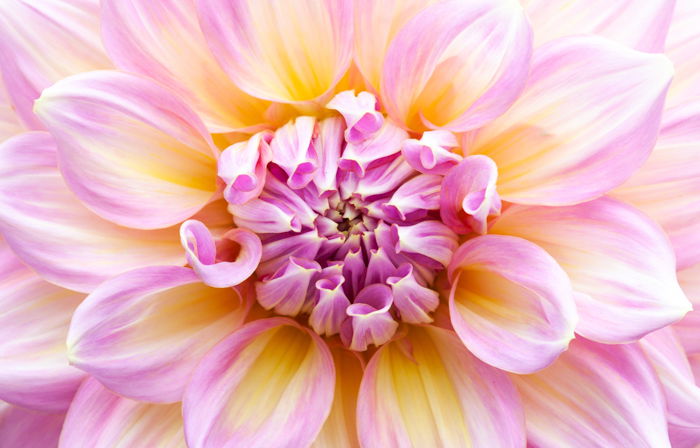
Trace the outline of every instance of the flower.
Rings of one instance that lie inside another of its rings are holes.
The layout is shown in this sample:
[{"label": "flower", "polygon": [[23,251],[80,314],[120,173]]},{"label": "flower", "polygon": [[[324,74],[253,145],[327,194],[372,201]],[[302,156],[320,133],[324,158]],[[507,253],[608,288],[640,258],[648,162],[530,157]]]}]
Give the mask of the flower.
[{"label": "flower", "polygon": [[0,4],[0,261],[0,400],[0,446],[380,447],[693,446],[700,442],[700,390],[698,380],[698,266],[700,100],[697,76],[700,8],[695,0],[625,0],[556,2],[533,0],[301,0],[294,2],[239,0],[8,0]]}]

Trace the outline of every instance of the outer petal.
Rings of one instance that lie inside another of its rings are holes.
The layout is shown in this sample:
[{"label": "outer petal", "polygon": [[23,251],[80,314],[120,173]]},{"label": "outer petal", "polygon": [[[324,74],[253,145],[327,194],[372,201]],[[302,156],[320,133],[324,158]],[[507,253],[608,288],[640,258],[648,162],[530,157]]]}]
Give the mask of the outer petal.
[{"label": "outer petal", "polygon": [[27,448],[53,448],[57,446],[65,416],[65,414],[42,413],[8,405],[0,401],[0,446],[12,448],[16,447]]},{"label": "outer petal", "polygon": [[122,225],[138,228],[160,228],[176,224],[193,215],[209,201],[216,187],[215,149],[206,128],[195,113],[169,90],[148,79],[117,71],[98,71],[71,77],[61,81],[44,91],[36,106],[35,111],[55,138],[58,145],[62,173],[67,183],[80,199],[101,216]]},{"label": "outer petal", "polygon": [[512,202],[546,205],[564,205],[586,201],[601,195],[624,182],[646,160],[656,140],[664,97],[673,72],[672,66],[664,56],[637,52],[607,40],[592,36],[582,36],[556,40],[538,49],[533,56],[533,67],[524,93],[507,113],[479,132],[469,151],[488,155],[497,163],[499,174],[498,191],[502,199]]},{"label": "outer petal", "polygon": [[352,47],[352,3],[348,0],[303,0],[292,2],[262,2],[254,0],[196,0],[202,29],[215,56],[226,73],[242,90],[256,97],[279,102],[292,102],[312,100],[331,90],[340,80],[349,66]]},{"label": "outer petal", "polygon": [[596,446],[603,447],[669,447],[664,401],[654,372],[637,345],[604,345],[577,338],[570,347],[553,365],[533,375],[511,376],[522,397],[527,423],[528,441],[534,446],[545,448]]},{"label": "outer petal", "polygon": [[183,411],[187,443],[192,448],[207,447],[228,448],[242,446],[264,447],[269,446],[307,446],[315,439],[330,412],[333,399],[335,373],[332,356],[324,342],[315,334],[287,318],[272,318],[251,322],[222,341],[211,350],[197,368],[185,394]]},{"label": "outer petal", "polygon": [[545,0],[520,0],[527,12],[535,34],[535,46],[565,36],[577,34],[597,34],[616,41],[641,51],[654,52],[663,52],[664,44],[673,12],[675,0],[576,0],[564,2]]},{"label": "outer petal", "polygon": [[545,207],[513,206],[507,209],[491,228],[489,232],[519,236],[534,242],[549,252],[567,272],[576,292],[575,296],[580,318],[576,331],[587,338],[603,342],[616,343],[633,341],[648,333],[680,319],[691,307],[679,286],[675,274],[675,261],[671,247],[661,229],[638,211],[617,201],[607,198],[573,206],[555,208]]},{"label": "outer petal", "polygon": [[178,402],[193,370],[206,351],[225,335],[242,324],[250,304],[247,297],[242,298],[234,290],[211,288],[201,284],[192,270],[182,267],[151,267],[128,272],[102,284],[79,306],[74,315],[67,340],[72,364],[90,373],[115,392],[138,400],[160,402]]},{"label": "outer petal", "polygon": [[49,134],[42,132],[32,132],[10,139],[0,146],[0,230],[15,253],[47,280],[71,289],[88,292],[101,282],[124,271],[148,265],[185,263],[176,228],[154,231],[140,231],[124,228],[103,220],[84,207],[67,188],[57,168],[55,144]]},{"label": "outer petal", "polygon": [[700,262],[700,97],[693,102],[665,111],[660,136],[655,148],[647,162],[624,184],[611,194],[634,205],[656,220],[664,229],[670,238],[675,250],[679,270]]},{"label": "outer petal", "polygon": [[693,305],[694,309],[687,314],[682,320],[673,325],[675,332],[688,355],[696,357],[700,360],[700,263],[680,271],[677,274],[679,282],[683,290]]},{"label": "outer petal", "polygon": [[72,314],[84,295],[60,288],[46,282],[23,265],[0,239],[0,320],[0,398],[16,405],[48,412],[56,412],[66,410],[85,373],[69,366],[65,345],[65,339]]},{"label": "outer petal", "polygon": [[398,32],[386,54],[381,85],[382,100],[390,116],[406,127],[415,130],[442,127],[456,131],[465,131],[478,128],[504,112],[518,96],[525,84],[531,55],[531,32],[524,13],[516,0],[482,0],[470,1],[452,0],[433,5],[420,12]]},{"label": "outer petal", "polygon": [[108,390],[93,378],[89,378],[82,385],[67,415],[60,441],[60,448],[71,448],[92,447],[99,448],[118,447],[141,448],[185,448],[180,404],[161,405],[138,402],[118,396]]},{"label": "outer petal", "polygon": [[0,75],[0,142],[1,142],[15,135],[20,133],[24,130],[9,99],[4,85],[2,81],[2,77]]},{"label": "outer petal", "polygon": [[99,0],[8,0],[0,3],[0,70],[13,106],[25,126],[32,129],[43,129],[42,124],[32,112],[33,104],[43,90],[62,78],[81,72],[112,67],[102,47],[99,31]]},{"label": "outer petal", "polygon": [[534,244],[519,238],[494,235],[488,235],[475,238],[466,242],[456,251],[449,268],[449,275],[453,282],[450,297],[450,314],[453,327],[469,350],[484,361],[498,368],[518,373],[529,373],[547,366],[566,348],[573,337],[577,318],[570,281],[560,266],[543,250]]},{"label": "outer petal", "polygon": [[200,29],[194,0],[108,0],[102,2],[102,32],[106,48],[111,58],[119,68],[149,76],[174,90],[198,111],[212,132],[222,132],[261,125],[264,121],[263,115],[268,104],[246,94],[233,84],[215,60]]},{"label": "outer petal", "polygon": [[332,345],[330,348],[335,365],[336,378],[333,404],[330,413],[312,447],[317,448],[351,448],[359,446],[356,424],[356,416],[357,398],[364,368],[361,359],[357,354],[345,349],[339,345]]},{"label": "outer petal", "polygon": [[466,350],[454,333],[440,328],[416,326],[410,328],[407,338],[382,346],[372,358],[363,377],[358,400],[357,417],[358,430],[362,446],[369,448],[379,447],[412,446],[419,447],[442,446],[514,447],[525,445],[523,421],[519,400],[508,378],[501,372],[482,363]]},{"label": "outer petal", "polygon": [[688,100],[695,100],[700,94],[700,82],[698,82],[698,74],[700,70],[700,54],[697,50],[700,43],[700,29],[697,25],[700,20],[700,3],[693,0],[676,0],[672,23],[666,42],[666,54],[674,64],[675,72],[674,79],[667,100],[667,106],[674,106],[684,103]]}]

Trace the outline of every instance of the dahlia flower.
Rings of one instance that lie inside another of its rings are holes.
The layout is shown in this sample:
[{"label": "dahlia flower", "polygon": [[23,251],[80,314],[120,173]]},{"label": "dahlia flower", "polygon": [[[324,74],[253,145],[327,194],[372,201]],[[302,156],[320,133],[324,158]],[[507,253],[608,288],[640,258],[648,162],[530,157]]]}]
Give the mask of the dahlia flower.
[{"label": "dahlia flower", "polygon": [[700,445],[700,313],[691,309],[700,298],[700,6],[697,0],[295,0],[2,0],[0,10],[0,446],[5,447],[539,447],[691,447]]}]

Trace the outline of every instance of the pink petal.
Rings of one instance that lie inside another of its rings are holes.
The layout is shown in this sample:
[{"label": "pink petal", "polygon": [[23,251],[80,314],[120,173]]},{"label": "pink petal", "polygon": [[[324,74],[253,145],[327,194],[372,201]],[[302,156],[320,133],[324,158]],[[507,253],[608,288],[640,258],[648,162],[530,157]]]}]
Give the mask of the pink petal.
[{"label": "pink petal", "polygon": [[693,310],[688,313],[683,319],[673,325],[674,330],[680,341],[683,347],[689,356],[696,356],[700,355],[700,263],[689,268],[683,269],[677,273],[678,280],[684,292],[693,305]]},{"label": "pink petal", "polygon": [[342,156],[337,165],[342,169],[351,172],[363,177],[370,166],[375,166],[396,153],[400,152],[402,143],[408,138],[408,134],[402,129],[392,123],[387,121],[384,125],[370,136],[358,143],[349,142],[343,151]]},{"label": "pink petal", "polygon": [[674,64],[675,73],[666,102],[667,107],[674,107],[684,103],[689,100],[694,101],[700,93],[700,85],[697,81],[697,74],[700,70],[700,54],[697,50],[700,43],[700,28],[696,25],[700,19],[700,4],[693,0],[677,0],[673,15],[672,24],[666,42],[666,54]]},{"label": "pink petal", "polygon": [[404,141],[402,148],[402,153],[408,162],[415,170],[428,174],[432,174],[445,175],[452,167],[456,165],[462,160],[462,156],[453,152],[452,149],[457,148],[459,144],[454,134],[448,131],[439,130],[424,132],[422,136],[419,140],[411,139]]},{"label": "pink petal", "polygon": [[338,117],[322,120],[318,125],[318,135],[314,143],[318,160],[318,168],[315,173],[313,179],[314,183],[323,196],[332,194],[337,189],[337,179],[338,161],[344,144],[343,131],[344,127],[342,118]]},{"label": "pink petal", "polygon": [[24,131],[24,129],[18,117],[15,112],[14,108],[9,99],[1,75],[0,77],[0,142],[5,140]]},{"label": "pink petal", "polygon": [[241,90],[256,97],[279,102],[293,102],[313,100],[332,89],[342,77],[349,65],[352,47],[352,3],[347,0],[303,0],[292,2],[262,2],[251,0],[196,0],[202,29],[211,49],[223,69]]},{"label": "pink petal", "polygon": [[611,193],[616,197],[634,205],[659,223],[670,238],[676,254],[678,268],[682,269],[700,262],[700,162],[700,100],[696,100],[681,106],[665,111],[659,138],[651,155],[644,165],[626,182]]},{"label": "pink petal", "polygon": [[52,448],[58,446],[59,439],[66,414],[45,413],[23,409],[0,402],[0,446],[11,448],[17,447],[26,448]]},{"label": "pink petal", "polygon": [[0,399],[19,406],[47,412],[57,412],[66,410],[85,374],[69,365],[65,345],[65,340],[73,311],[83,299],[84,295],[60,288],[46,282],[24,266],[0,238],[0,287],[2,291],[0,298]]},{"label": "pink petal", "polygon": [[202,222],[195,220],[188,220],[181,225],[180,230],[181,244],[185,250],[188,262],[205,284],[218,288],[225,288],[240,284],[254,273],[261,258],[262,250],[262,245],[258,236],[249,230],[236,228],[229,230],[215,243],[210,232]]},{"label": "pink petal", "polygon": [[354,91],[345,91],[336,95],[325,107],[335,110],[341,113],[345,121],[346,127],[344,135],[347,142],[354,144],[358,144],[371,137],[380,130],[384,122],[384,117],[378,110],[377,100],[375,96],[368,92],[363,91],[356,96]]},{"label": "pink petal", "polygon": [[87,206],[103,217],[121,225],[138,228],[161,228],[176,224],[193,215],[209,201],[216,187],[215,149],[206,128],[195,113],[171,91],[148,79],[117,71],[97,71],[64,79],[43,92],[34,110],[57,141],[62,174],[68,185]]},{"label": "pink petal", "polygon": [[0,69],[9,97],[17,115],[26,127],[32,129],[45,128],[32,111],[34,103],[44,89],[63,78],[75,74],[92,70],[110,68],[111,64],[104,52],[99,33],[99,0],[68,0],[44,2],[32,2],[11,0],[0,3]]},{"label": "pink petal", "polygon": [[267,173],[267,165],[272,157],[269,146],[269,142],[272,136],[269,131],[256,134],[249,139],[243,142],[236,143],[225,149],[220,156],[218,162],[218,176],[227,184],[223,195],[230,204],[242,204],[259,196],[263,189]]},{"label": "pink petal", "polygon": [[440,222],[436,221],[422,221],[416,224],[408,226],[395,226],[398,236],[398,240],[396,246],[396,252],[411,255],[419,255],[422,259],[427,258],[430,263],[436,266],[436,268],[445,267],[449,264],[453,253],[457,246],[457,237],[449,228]]},{"label": "pink petal", "polygon": [[407,338],[382,346],[370,361],[363,377],[358,399],[357,414],[358,433],[363,447],[371,448],[403,446],[426,447],[458,447],[463,446],[494,447],[516,447],[525,445],[523,418],[518,397],[511,383],[504,373],[482,363],[468,352],[453,332],[432,326],[411,326]]},{"label": "pink petal", "polygon": [[249,297],[243,297],[232,289],[214,289],[201,284],[193,271],[182,267],[150,267],[128,272],[105,282],[91,293],[74,314],[67,340],[71,363],[94,376],[107,387],[120,394],[138,400],[168,403],[180,400],[185,386],[198,362],[215,343],[243,322],[251,302]]},{"label": "pink petal", "polygon": [[0,145],[0,228],[8,244],[19,257],[47,280],[67,288],[88,292],[103,281],[127,270],[150,265],[185,263],[176,228],[153,231],[141,231],[123,228],[102,219],[85,208],[67,188],[57,168],[56,147],[50,135],[43,132],[32,132],[11,139]]},{"label": "pink petal", "polygon": [[248,446],[307,446],[315,439],[331,409],[335,379],[335,371],[330,351],[320,337],[287,318],[270,318],[249,323],[217,344],[200,363],[191,380],[184,398],[183,414],[188,445],[193,448],[214,446],[219,447]]},{"label": "pink petal", "polygon": [[421,174],[407,181],[396,190],[388,202],[382,204],[382,208],[387,215],[392,219],[398,221],[405,220],[407,216],[419,211],[436,210],[440,208],[440,196],[442,177],[437,175]]},{"label": "pink petal", "polygon": [[586,203],[567,207],[512,206],[506,209],[491,228],[489,232],[517,236],[534,242],[549,252],[567,272],[573,285],[580,319],[576,332],[587,338],[601,342],[614,343],[635,341],[648,333],[678,320],[690,310],[690,304],[679,287],[675,274],[675,260],[671,247],[661,229],[640,212],[615,200],[603,198]]},{"label": "pink petal", "polygon": [[572,343],[569,349],[551,366],[533,375],[511,377],[522,397],[526,420],[528,441],[531,445],[545,448],[597,446],[604,447],[670,447],[668,438],[663,397],[653,370],[636,344],[624,345],[608,345],[594,343],[578,337]]},{"label": "pink petal", "polygon": [[343,287],[346,278],[341,275],[336,275],[329,278],[325,278],[317,281],[315,286],[319,294],[318,301],[314,306],[309,316],[309,324],[318,334],[322,335],[331,336],[340,332],[342,323],[347,319],[346,309],[351,304],[345,293]]},{"label": "pink petal", "polygon": [[392,290],[386,285],[375,283],[362,289],[355,297],[352,305],[348,306],[345,313],[351,318],[347,323],[347,329],[343,329],[341,336],[344,342],[351,350],[360,351],[366,351],[369,344],[380,346],[390,340],[398,328],[398,324],[391,315],[390,311],[393,301]]},{"label": "pink petal", "polygon": [[309,296],[313,290],[312,282],[321,270],[321,266],[315,261],[290,257],[288,261],[271,276],[262,278],[260,282],[256,283],[256,297],[261,306],[266,309],[274,309],[279,314],[294,316],[309,309]]},{"label": "pink petal", "polygon": [[665,56],[637,52],[596,36],[582,36],[556,40],[539,48],[533,56],[533,65],[525,91],[507,113],[479,131],[469,151],[487,155],[495,161],[499,172],[498,191],[502,199],[511,202],[544,205],[567,205],[593,199],[621,184],[640,167],[649,155],[656,139],[664,97],[673,73],[672,65]]},{"label": "pink petal", "polygon": [[314,136],[316,121],[313,117],[303,116],[297,118],[294,122],[290,122],[276,131],[270,146],[272,158],[288,175],[287,185],[293,189],[299,189],[304,187],[313,179],[317,166],[317,154],[311,140]]},{"label": "pink petal", "polygon": [[391,288],[393,296],[393,303],[399,312],[402,321],[415,324],[432,322],[433,319],[428,314],[436,309],[439,303],[439,297],[437,292],[420,284],[417,280],[414,274],[412,265],[407,263],[399,267],[395,276],[387,277],[386,282]]},{"label": "pink petal", "polygon": [[449,268],[449,274],[452,281],[452,290],[450,294],[450,314],[453,327],[468,349],[483,361],[501,369],[518,373],[531,373],[552,363],[567,347],[574,334],[574,328],[577,318],[570,281],[556,261],[538,246],[519,238],[494,235],[486,235],[469,240],[456,251]]},{"label": "pink petal", "polygon": [[132,448],[180,448],[185,446],[180,404],[161,405],[139,402],[124,398],[109,391],[94,378],[90,378],[83,383],[67,415],[60,441],[60,448],[87,447],[115,447],[120,446]]},{"label": "pink petal", "polygon": [[381,98],[390,116],[403,126],[413,130],[442,127],[455,131],[467,131],[482,126],[503,113],[517,97],[524,86],[528,72],[531,50],[531,32],[522,8],[513,0],[484,0],[468,1],[454,0],[431,5],[420,12],[398,31],[387,52],[383,68]]},{"label": "pink petal", "polygon": [[202,116],[211,132],[226,132],[234,130],[249,129],[265,121],[263,117],[268,104],[244,93],[234,85],[215,60],[200,29],[194,0],[151,0],[147,1],[129,0],[109,0],[102,3],[102,33],[106,48],[112,61],[121,69],[151,77],[175,91]]},{"label": "pink petal", "polygon": [[448,172],[442,183],[442,193],[440,199],[440,214],[442,221],[457,233],[467,234],[473,232],[485,235],[487,228],[487,219],[489,215],[501,213],[501,201],[496,189],[498,170],[495,163],[488,156],[476,155],[467,157]]},{"label": "pink petal", "polygon": [[538,47],[542,44],[564,36],[580,34],[597,34],[642,51],[653,52],[663,52],[665,41],[674,7],[675,0],[575,0],[564,2],[544,0],[520,0],[526,10],[535,34],[535,46]]}]

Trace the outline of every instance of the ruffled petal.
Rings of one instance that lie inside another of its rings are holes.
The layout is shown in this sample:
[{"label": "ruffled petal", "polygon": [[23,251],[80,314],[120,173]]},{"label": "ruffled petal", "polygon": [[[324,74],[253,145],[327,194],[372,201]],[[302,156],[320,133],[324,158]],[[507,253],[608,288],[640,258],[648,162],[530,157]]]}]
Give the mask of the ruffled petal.
[{"label": "ruffled petal", "polygon": [[665,111],[659,138],[651,155],[644,165],[627,182],[613,191],[612,195],[636,206],[659,223],[670,238],[676,254],[678,269],[682,269],[700,262],[700,162],[700,98],[681,106]]},{"label": "ruffled petal", "polygon": [[467,151],[487,155],[495,161],[499,172],[498,191],[502,199],[512,202],[545,205],[567,205],[593,199],[621,184],[639,168],[650,154],[657,136],[664,97],[673,73],[672,65],[665,56],[638,52],[596,36],[581,36],[556,40],[539,48],[533,56],[533,65],[527,87],[516,103],[501,117],[479,131],[473,142],[467,143]]},{"label": "ruffled petal", "polygon": [[356,296],[352,305],[346,308],[346,312],[350,319],[341,331],[341,337],[343,341],[351,350],[360,351],[366,351],[369,344],[380,346],[390,340],[394,335],[398,327],[398,323],[393,318],[390,312],[393,301],[392,289],[385,284],[375,283],[361,290]]},{"label": "ruffled petal", "polygon": [[578,34],[596,34],[616,41],[641,51],[652,52],[663,52],[664,44],[673,13],[675,0],[576,0],[563,2],[544,0],[520,0],[526,10],[534,31],[534,41],[536,48],[542,44],[561,37]]},{"label": "ruffled petal", "polygon": [[515,101],[525,84],[531,56],[531,31],[522,9],[516,0],[486,0],[470,1],[452,0],[431,5],[414,16],[396,35],[386,53],[381,82],[381,97],[388,114],[403,126],[413,130],[442,127],[455,131],[468,131],[482,126],[501,114]]},{"label": "ruffled petal", "polygon": [[526,420],[528,441],[534,446],[546,448],[597,446],[604,447],[669,447],[664,401],[655,373],[636,344],[622,345],[611,345],[599,344],[577,337],[566,352],[551,366],[533,375],[511,376],[522,397]]},{"label": "ruffled petal", "polygon": [[147,1],[133,0],[110,0],[102,2],[102,33],[106,49],[111,59],[119,68],[151,77],[174,90],[202,116],[210,131],[219,132],[250,129],[265,123],[264,115],[269,104],[250,96],[234,85],[215,60],[200,29],[194,0],[151,0]]},{"label": "ruffled petal", "polygon": [[538,246],[519,238],[495,235],[487,235],[468,240],[456,251],[448,270],[453,285],[450,295],[450,314],[453,327],[468,349],[482,360],[498,368],[518,373],[530,373],[551,364],[561,352],[565,350],[573,336],[577,318],[571,284],[566,274],[553,258]]},{"label": "ruffled petal", "polygon": [[382,346],[371,359],[363,377],[358,398],[357,417],[358,431],[362,446],[369,448],[404,446],[426,447],[439,446],[517,447],[525,444],[523,417],[518,397],[511,383],[503,372],[482,363],[471,355],[452,331],[430,326],[411,326],[406,338]]},{"label": "ruffled petal", "polygon": [[163,405],[138,402],[122,397],[111,392],[93,378],[88,378],[80,388],[66,418],[60,441],[60,448],[95,447],[115,447],[120,446],[132,448],[186,448],[180,404]]},{"label": "ruffled petal", "polygon": [[675,273],[675,260],[673,252],[663,231],[647,217],[631,207],[609,198],[603,198],[587,203],[566,207],[510,206],[495,222],[489,232],[517,236],[531,241],[548,251],[567,272],[573,285],[580,318],[576,332],[586,337],[600,342],[617,343],[634,341],[648,333],[678,320],[690,310],[691,306],[678,285]]},{"label": "ruffled petal", "polygon": [[64,79],[43,92],[34,110],[55,138],[58,146],[61,171],[68,185],[85,204],[101,216],[121,225],[138,228],[161,228],[176,224],[193,215],[209,201],[216,188],[216,150],[204,125],[194,111],[170,91],[148,79],[117,71],[97,71]]},{"label": "ruffled petal", "polygon": [[352,47],[352,3],[348,0],[303,0],[292,2],[261,2],[253,0],[197,0],[200,22],[209,45],[222,68],[242,90],[256,97],[279,102],[296,102],[313,100],[330,91],[342,78],[350,63]]},{"label": "ruffled petal", "polygon": [[142,401],[167,402],[179,401],[186,384],[198,362],[215,343],[242,323],[251,303],[251,297],[243,297],[232,289],[216,289],[202,285],[193,270],[182,267],[151,267],[128,272],[105,282],[92,292],[75,312],[67,339],[71,363],[100,380],[103,384],[121,395]]},{"label": "ruffled petal", "polygon": [[43,280],[23,265],[4,242],[0,239],[0,321],[0,399],[19,406],[47,412],[57,412],[66,410],[85,373],[69,365],[66,353],[65,340],[73,312],[85,295],[57,287]]},{"label": "ruffled petal", "polygon": [[102,47],[99,31],[99,0],[70,0],[42,2],[14,0],[0,2],[0,68],[9,96],[17,114],[27,128],[34,129],[43,129],[43,125],[32,112],[34,102],[45,88],[65,77],[86,71],[109,68],[111,65]]},{"label": "ruffled petal", "polygon": [[11,139],[0,145],[0,230],[15,253],[45,279],[64,287],[79,291],[88,292],[103,281],[124,271],[144,266],[165,264],[176,265],[185,262],[176,228],[152,231],[141,231],[120,227],[102,219],[85,208],[67,188],[58,170],[55,144],[49,134],[42,132],[31,132]]},{"label": "ruffled petal", "polygon": [[334,396],[335,371],[332,356],[326,345],[316,333],[305,329],[288,318],[271,318],[251,322],[217,344],[200,363],[189,384],[183,402],[183,412],[187,442],[189,447],[278,446],[307,446],[316,438],[330,412]]},{"label": "ruffled petal", "polygon": [[59,439],[64,421],[65,413],[44,413],[13,406],[0,402],[0,446],[11,448],[17,447],[26,448],[52,448],[58,446]]},{"label": "ruffled petal", "polygon": [[243,142],[235,143],[224,150],[218,160],[218,175],[226,184],[224,195],[227,201],[233,204],[242,204],[259,196],[263,189],[267,173],[267,166],[272,156],[270,151],[269,144],[272,135],[269,131],[255,134],[249,139]]}]

